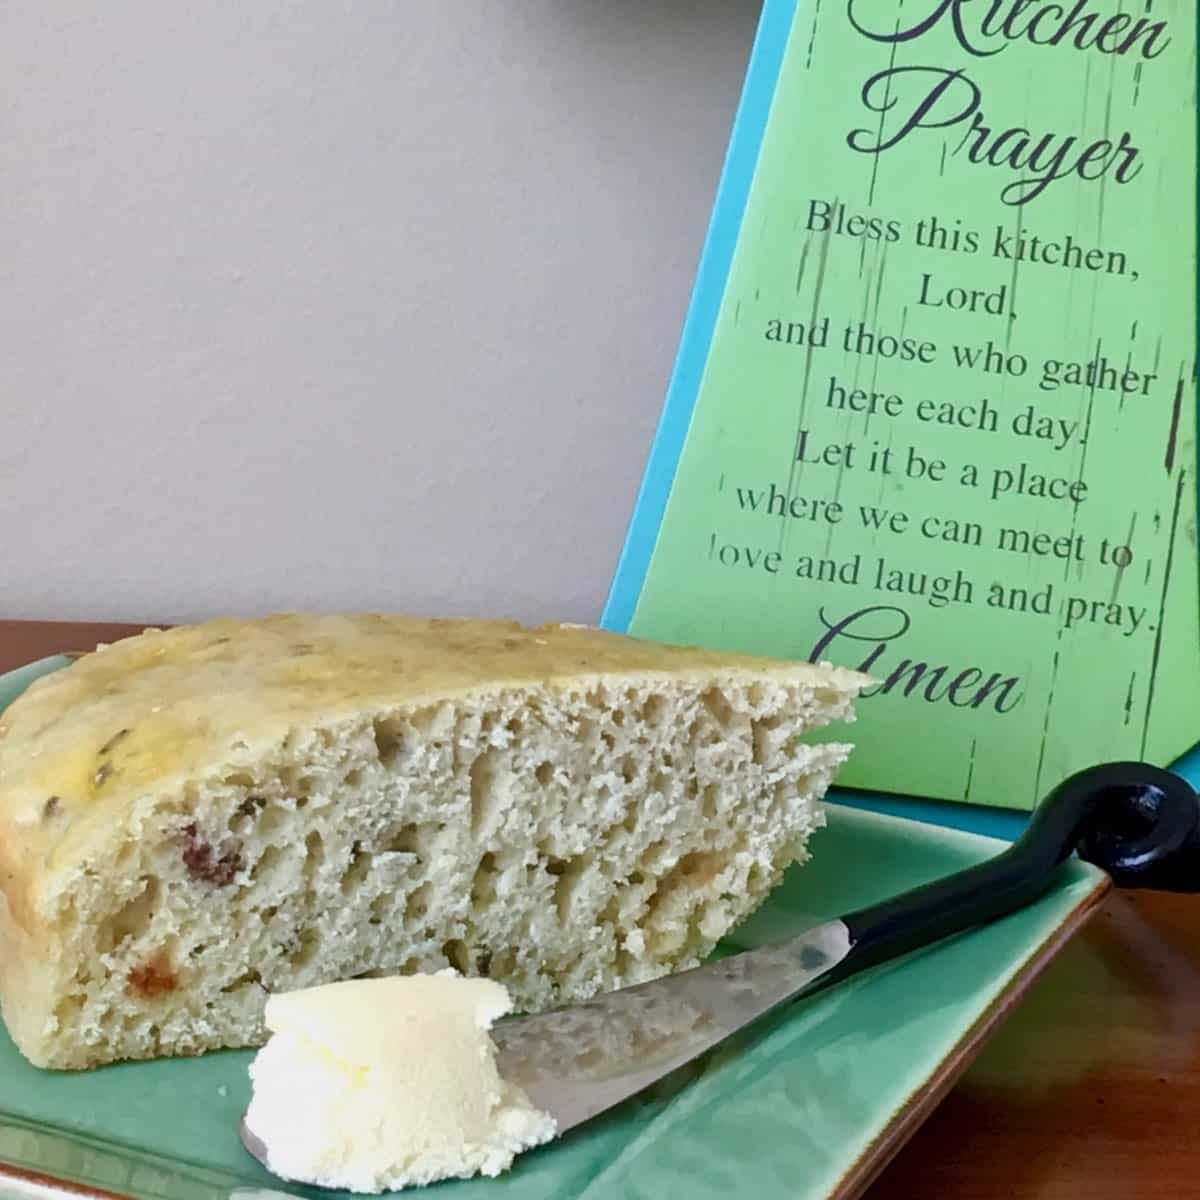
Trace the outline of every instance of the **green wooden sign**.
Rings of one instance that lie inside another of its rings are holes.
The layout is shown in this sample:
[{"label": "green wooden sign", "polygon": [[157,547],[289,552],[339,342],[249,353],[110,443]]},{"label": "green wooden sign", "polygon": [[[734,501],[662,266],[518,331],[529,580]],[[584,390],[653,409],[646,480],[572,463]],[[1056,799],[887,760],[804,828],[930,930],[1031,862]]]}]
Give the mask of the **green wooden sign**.
[{"label": "green wooden sign", "polygon": [[867,670],[878,682],[861,704],[855,754],[839,780],[849,786],[1023,808],[1071,769],[1120,756],[1170,761],[1200,738],[1200,618],[1196,534],[1196,7],[1190,0],[1152,0],[1129,11],[1102,0],[843,0],[835,5],[768,0],[668,403],[604,622],[641,636],[830,661]]}]

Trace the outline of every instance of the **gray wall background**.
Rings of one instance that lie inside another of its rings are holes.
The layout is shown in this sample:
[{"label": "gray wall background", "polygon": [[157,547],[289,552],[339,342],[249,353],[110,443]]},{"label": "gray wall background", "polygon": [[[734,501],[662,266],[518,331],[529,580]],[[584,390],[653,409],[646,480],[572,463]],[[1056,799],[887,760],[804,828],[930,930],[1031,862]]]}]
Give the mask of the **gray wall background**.
[{"label": "gray wall background", "polygon": [[10,0],[0,11],[0,430],[0,615],[175,620],[288,607],[373,608],[593,620],[602,606],[663,399],[759,10],[750,0],[149,0]]}]

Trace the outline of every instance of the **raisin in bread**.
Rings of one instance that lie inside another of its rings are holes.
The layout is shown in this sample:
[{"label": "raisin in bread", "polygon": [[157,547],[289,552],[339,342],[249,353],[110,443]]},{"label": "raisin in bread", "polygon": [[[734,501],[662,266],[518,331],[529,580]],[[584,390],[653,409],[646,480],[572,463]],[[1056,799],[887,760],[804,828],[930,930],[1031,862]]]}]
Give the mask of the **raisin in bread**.
[{"label": "raisin in bread", "polygon": [[16,1045],[35,1063],[60,1069],[262,1043],[267,993],[369,974],[456,969],[501,980],[523,1010],[536,1010],[693,965],[762,900],[820,822],[819,800],[849,748],[800,736],[836,718],[848,719],[863,678],[846,670],[660,645],[576,626],[528,629],[506,622],[424,620],[389,615],[284,615],[247,622],[225,620],[122,640],[36,682],[0,719],[0,1005]]}]

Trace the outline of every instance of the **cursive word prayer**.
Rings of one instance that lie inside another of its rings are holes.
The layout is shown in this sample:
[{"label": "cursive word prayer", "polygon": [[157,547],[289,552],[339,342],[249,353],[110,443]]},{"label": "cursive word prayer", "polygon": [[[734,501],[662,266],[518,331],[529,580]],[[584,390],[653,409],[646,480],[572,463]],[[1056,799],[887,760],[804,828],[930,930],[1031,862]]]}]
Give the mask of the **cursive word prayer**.
[{"label": "cursive word prayer", "polygon": [[1036,133],[1022,126],[995,127],[983,113],[981,89],[961,71],[921,65],[884,69],[868,78],[861,91],[865,108],[882,116],[898,109],[903,95],[905,103],[889,134],[884,132],[882,119],[874,128],[854,129],[847,137],[848,145],[857,152],[880,155],[918,132],[963,127],[962,137],[953,154],[964,153],[970,163],[1022,172],[1022,177],[1007,184],[1000,192],[1003,202],[1016,207],[1036,198],[1054,181],[1074,176],[1089,181],[1108,175],[1117,183],[1129,183],[1143,169],[1139,151],[1125,131],[1115,141],[1107,137],[1084,141],[1075,135],[1052,132]]},{"label": "cursive word prayer", "polygon": [[[1019,678],[974,666],[954,667],[911,658],[900,658],[893,667],[887,664],[887,672],[879,683],[862,691],[864,697],[898,691],[906,697],[917,697],[929,703],[945,702],[955,707],[979,709],[987,705],[999,713],[1011,712],[1023,699]],[[820,662],[831,649],[839,662],[850,662],[854,656],[863,655],[855,665],[858,670],[879,677],[879,665],[896,643],[907,635],[912,623],[908,613],[898,606],[878,605],[861,609],[836,619],[829,619],[822,607],[817,614],[825,630],[808,655],[809,661]]]}]

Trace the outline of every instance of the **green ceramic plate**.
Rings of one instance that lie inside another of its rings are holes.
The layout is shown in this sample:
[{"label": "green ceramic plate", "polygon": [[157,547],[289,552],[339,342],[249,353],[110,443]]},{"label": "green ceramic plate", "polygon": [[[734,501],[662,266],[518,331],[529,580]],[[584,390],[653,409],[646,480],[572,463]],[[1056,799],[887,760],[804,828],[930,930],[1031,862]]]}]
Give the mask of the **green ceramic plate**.
[{"label": "green ceramic plate", "polygon": [[[697,1070],[523,1158],[501,1179],[439,1185],[432,1194],[452,1200],[601,1200],[685,1196],[692,1200],[754,1194],[761,1200],[821,1200],[856,1196],[942,1096],[1018,996],[1105,895],[1107,876],[1072,860],[1054,890],[1036,905],[989,927],[879,970],[787,1011],[726,1046]],[[243,1152],[235,1126],[248,1100],[247,1052],[226,1052],[198,1059],[122,1065],[84,1074],[49,1074],[30,1067],[0,1032],[0,1196],[47,1197],[102,1193],[176,1200],[252,1199],[253,1194],[330,1195],[280,1185]],[[770,940],[978,861],[1004,845],[972,834],[833,805],[827,828],[813,840],[814,861],[789,875],[765,907],[731,941],[736,948]],[[61,659],[0,679],[0,708],[34,676]]]}]

